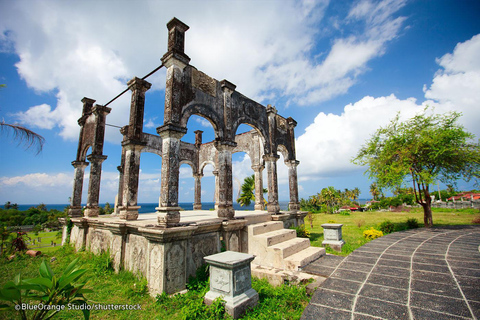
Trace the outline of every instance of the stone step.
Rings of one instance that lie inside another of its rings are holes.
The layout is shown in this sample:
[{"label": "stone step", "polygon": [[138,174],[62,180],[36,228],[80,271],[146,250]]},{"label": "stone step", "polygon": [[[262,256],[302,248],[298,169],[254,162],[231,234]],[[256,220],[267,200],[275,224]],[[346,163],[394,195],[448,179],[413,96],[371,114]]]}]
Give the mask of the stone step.
[{"label": "stone step", "polygon": [[314,247],[310,247],[303,250],[284,259],[285,263],[285,268],[288,270],[298,270],[306,265],[311,262],[319,258],[326,253],[325,248]]},{"label": "stone step", "polygon": [[271,221],[269,222],[256,224],[248,226],[249,232],[249,234],[253,235],[257,235],[262,234],[273,231],[283,229],[283,222],[275,221]]},{"label": "stone step", "polygon": [[261,234],[254,236],[255,240],[259,242],[260,244],[266,248],[272,246],[281,242],[296,238],[296,231],[291,229],[279,229],[281,230],[277,230]]},{"label": "stone step", "polygon": [[310,240],[306,238],[295,238],[277,244],[270,247],[268,248],[272,250],[279,253],[277,253],[281,259],[284,259],[309,247],[310,247]]}]

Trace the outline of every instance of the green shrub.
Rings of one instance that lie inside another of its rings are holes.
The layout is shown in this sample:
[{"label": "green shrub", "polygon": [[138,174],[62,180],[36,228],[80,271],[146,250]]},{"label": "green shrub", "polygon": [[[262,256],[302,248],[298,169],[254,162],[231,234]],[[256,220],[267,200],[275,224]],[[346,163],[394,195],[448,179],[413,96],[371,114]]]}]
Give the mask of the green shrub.
[{"label": "green shrub", "polygon": [[372,240],[383,236],[384,235],[382,231],[377,230],[372,227],[368,230],[365,230],[363,233],[364,238],[369,239],[367,240]]},{"label": "green shrub", "polygon": [[310,236],[310,232],[307,230],[306,229],[304,224],[301,225],[297,227],[292,226],[291,229],[295,229],[296,231],[297,237],[304,238],[309,238]]},{"label": "green shrub", "polygon": [[408,230],[409,229],[417,228],[419,227],[418,220],[415,218],[408,218],[406,222]]},{"label": "green shrub", "polygon": [[379,226],[379,231],[380,229],[383,233],[384,234],[388,234],[393,232],[395,228],[395,224],[389,220],[384,220]]},{"label": "green shrub", "polygon": [[[27,303],[48,305],[57,307],[51,309],[45,308],[38,309],[34,312],[33,319],[49,319],[62,310],[67,310],[67,305],[71,304],[79,306],[87,304],[87,299],[82,295],[85,293],[91,293],[92,291],[84,288],[85,283],[75,283],[88,271],[85,269],[79,269],[75,267],[80,258],[77,258],[68,265],[61,276],[55,275],[49,265],[44,260],[41,264],[39,269],[40,277],[29,279],[22,279],[19,273],[14,280],[6,283],[0,290],[0,300],[7,302],[11,304],[0,304],[0,310],[16,310],[14,305],[22,305],[22,303]],[[17,310],[22,319],[27,319],[27,315],[26,310]],[[85,319],[89,318],[90,312],[87,307],[82,309]]]}]

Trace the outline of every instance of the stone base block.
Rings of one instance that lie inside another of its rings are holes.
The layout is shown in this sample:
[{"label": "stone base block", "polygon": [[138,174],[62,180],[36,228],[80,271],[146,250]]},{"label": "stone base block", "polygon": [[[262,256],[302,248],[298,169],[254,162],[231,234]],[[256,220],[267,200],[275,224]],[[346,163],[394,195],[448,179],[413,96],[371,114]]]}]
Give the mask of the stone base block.
[{"label": "stone base block", "polygon": [[99,207],[87,207],[84,212],[84,216],[87,217],[98,217],[99,213]]},{"label": "stone base block", "polygon": [[225,206],[219,205],[217,212],[217,216],[220,218],[226,218],[230,220],[234,219],[235,213],[235,211],[232,206]]},{"label": "stone base block", "polygon": [[71,217],[83,217],[82,209],[79,205],[78,207],[71,206],[68,211],[68,215]]},{"label": "stone base block", "polygon": [[194,204],[193,206],[193,210],[202,210],[202,204]]},{"label": "stone base block", "polygon": [[280,212],[280,205],[279,207],[278,203],[268,203],[267,205],[267,209],[268,213],[273,214],[279,214]]},{"label": "stone base block", "polygon": [[120,211],[119,218],[125,220],[137,220],[139,215],[138,210],[142,207],[138,206],[131,206],[127,207],[119,207]]},{"label": "stone base block", "polygon": [[180,222],[180,213],[181,207],[157,207],[156,209],[157,213],[157,217],[159,225],[163,227],[173,227],[177,226]]},{"label": "stone base block", "polygon": [[338,241],[328,240],[324,240],[322,243],[323,246],[328,245],[334,250],[339,252],[341,251],[343,246],[345,243],[345,241],[343,240]]},{"label": "stone base block", "polygon": [[235,319],[239,318],[244,315],[247,310],[252,308],[256,306],[259,300],[259,296],[257,292],[252,288],[237,296],[233,297],[225,297],[219,293],[210,291],[206,293],[204,300],[205,303],[209,305],[212,304],[215,299],[219,297],[225,301],[225,308],[227,313]]}]

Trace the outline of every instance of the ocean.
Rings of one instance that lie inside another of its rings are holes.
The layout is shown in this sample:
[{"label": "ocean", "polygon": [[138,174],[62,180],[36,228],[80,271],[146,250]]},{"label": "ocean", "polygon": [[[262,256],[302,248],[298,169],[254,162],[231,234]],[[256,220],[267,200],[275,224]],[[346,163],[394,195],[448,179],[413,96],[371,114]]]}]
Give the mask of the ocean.
[{"label": "ocean", "polygon": [[[158,203],[138,203],[142,207],[138,210],[140,214],[145,213],[152,213],[156,211],[155,208],[158,207]],[[67,204],[46,204],[47,210],[54,209],[63,211]],[[254,210],[254,203],[248,206],[241,206],[234,201],[233,206],[235,210]],[[185,210],[193,210],[193,202],[183,202],[178,205]],[[214,209],[214,202],[202,202],[202,209],[207,210]],[[23,204],[18,206],[18,210],[23,211],[28,209],[31,207],[35,207],[39,204]],[[282,211],[288,210],[288,201],[280,201],[279,204]],[[370,199],[359,199],[357,200],[362,206]],[[104,207],[104,202],[100,206]],[[82,204],[83,207],[87,204]],[[109,204],[113,206],[113,203]]]}]

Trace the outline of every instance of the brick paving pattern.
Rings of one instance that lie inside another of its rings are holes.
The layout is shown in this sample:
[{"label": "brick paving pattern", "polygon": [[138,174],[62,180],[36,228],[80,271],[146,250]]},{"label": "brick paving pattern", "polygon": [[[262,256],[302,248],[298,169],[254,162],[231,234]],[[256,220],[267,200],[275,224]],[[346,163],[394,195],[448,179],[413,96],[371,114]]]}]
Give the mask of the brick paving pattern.
[{"label": "brick paving pattern", "polygon": [[320,259],[306,267],[303,271],[329,277],[314,294],[301,319],[431,319],[439,320],[446,319],[480,319],[480,226],[457,226],[444,228],[418,229],[393,233],[372,241],[358,249],[345,258],[328,256]]}]

